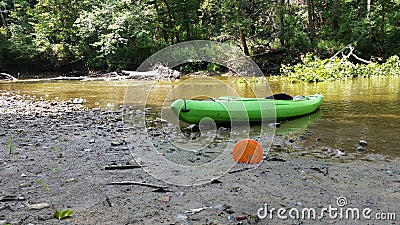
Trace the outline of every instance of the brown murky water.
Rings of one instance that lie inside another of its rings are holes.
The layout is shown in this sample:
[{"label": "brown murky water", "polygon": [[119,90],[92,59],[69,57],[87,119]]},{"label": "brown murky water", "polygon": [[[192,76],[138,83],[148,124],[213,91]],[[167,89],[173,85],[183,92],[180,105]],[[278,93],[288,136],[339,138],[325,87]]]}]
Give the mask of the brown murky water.
[{"label": "brown murky water", "polygon": [[[279,78],[275,78],[256,80],[246,83],[240,82],[239,77],[218,77],[214,78],[187,78],[175,81],[150,82],[138,81],[99,81],[93,82],[71,81],[4,83],[0,84],[0,89],[8,91],[15,91],[48,99],[66,100],[72,98],[82,98],[86,100],[85,105],[89,107],[118,108],[125,100],[130,104],[145,104],[159,110],[163,104],[168,105],[174,98],[189,96],[218,97],[224,95],[237,95],[246,97],[265,96],[271,93],[279,93],[284,92],[291,95],[306,95],[320,93],[325,94],[325,102],[319,111],[314,114],[288,121],[282,122],[281,127],[277,129],[277,133],[313,131],[313,135],[311,139],[305,141],[306,146],[316,145],[337,148],[342,148],[348,152],[354,152],[360,139],[368,141],[368,152],[396,158],[400,156],[400,78],[391,78],[381,77],[357,79],[319,83],[315,84],[301,83],[293,84]],[[131,93],[125,99],[125,94],[128,87]],[[314,138],[318,137],[320,141],[316,143]],[[151,86],[150,95],[146,94]],[[267,84],[271,87],[271,91],[267,88]]]}]

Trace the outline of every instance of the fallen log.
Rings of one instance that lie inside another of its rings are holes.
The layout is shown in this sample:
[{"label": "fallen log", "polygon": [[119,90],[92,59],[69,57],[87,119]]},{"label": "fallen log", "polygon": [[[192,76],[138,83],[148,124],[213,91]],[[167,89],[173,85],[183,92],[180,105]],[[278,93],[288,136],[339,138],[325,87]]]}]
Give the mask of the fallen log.
[{"label": "fallen log", "polygon": [[133,71],[122,70],[121,73],[127,76],[127,78],[136,79],[150,77],[154,77],[152,78],[159,76],[159,73],[156,71],[149,71],[145,72]]},{"label": "fallen log", "polygon": [[50,80],[63,81],[71,81],[78,80],[82,80],[88,77],[81,77],[83,76],[77,77],[73,77],[59,76],[60,77],[50,78]]}]

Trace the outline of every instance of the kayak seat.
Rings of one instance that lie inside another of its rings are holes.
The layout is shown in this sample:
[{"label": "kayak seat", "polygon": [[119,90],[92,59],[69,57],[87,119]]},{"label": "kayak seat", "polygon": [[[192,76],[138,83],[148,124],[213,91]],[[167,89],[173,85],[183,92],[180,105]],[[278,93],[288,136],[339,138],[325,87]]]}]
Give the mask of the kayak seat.
[{"label": "kayak seat", "polygon": [[284,93],[279,93],[281,94],[276,94],[269,96],[266,97],[266,99],[282,100],[293,100],[293,97],[289,95]]}]

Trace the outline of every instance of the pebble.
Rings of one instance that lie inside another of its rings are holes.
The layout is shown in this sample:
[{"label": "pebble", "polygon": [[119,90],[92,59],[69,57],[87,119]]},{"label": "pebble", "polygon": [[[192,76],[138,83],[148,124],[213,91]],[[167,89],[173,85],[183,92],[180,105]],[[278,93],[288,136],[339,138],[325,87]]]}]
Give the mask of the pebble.
[{"label": "pebble", "polygon": [[300,206],[301,208],[304,204],[301,202],[297,202],[296,201],[295,206]]},{"label": "pebble", "polygon": [[345,155],[345,153],[343,149],[339,149],[336,151],[336,155],[334,156],[338,157],[341,157]]},{"label": "pebble", "polygon": [[185,215],[183,214],[179,214],[175,216],[174,217],[175,222],[178,222],[183,221],[188,219],[189,218]]},{"label": "pebble", "polygon": [[111,146],[119,146],[123,144],[122,142],[118,141],[112,141],[111,144]]},{"label": "pebble", "polygon": [[43,221],[53,219],[53,215],[47,214],[49,215],[38,215],[38,220]]},{"label": "pebble", "polygon": [[355,149],[360,152],[367,150],[366,149],[366,147],[360,146],[359,146]]},{"label": "pebble", "polygon": [[363,147],[367,147],[368,144],[367,143],[365,140],[360,140],[359,143],[359,145]]},{"label": "pebble", "polygon": [[387,170],[386,173],[388,176],[394,176],[394,175],[393,171],[389,170]]},{"label": "pebble", "polygon": [[238,221],[245,220],[249,217],[246,215],[239,215],[234,218]]},{"label": "pebble", "polygon": [[227,209],[231,208],[231,206],[224,204],[220,205],[217,205],[213,207],[214,209],[222,211],[226,211]]},{"label": "pebble", "polygon": [[276,122],[278,123],[271,123],[267,125],[272,128],[276,128],[280,127],[280,123]]},{"label": "pebble", "polygon": [[31,210],[38,210],[46,208],[49,208],[50,206],[50,204],[46,203],[40,203],[36,204],[28,205],[26,206]]}]

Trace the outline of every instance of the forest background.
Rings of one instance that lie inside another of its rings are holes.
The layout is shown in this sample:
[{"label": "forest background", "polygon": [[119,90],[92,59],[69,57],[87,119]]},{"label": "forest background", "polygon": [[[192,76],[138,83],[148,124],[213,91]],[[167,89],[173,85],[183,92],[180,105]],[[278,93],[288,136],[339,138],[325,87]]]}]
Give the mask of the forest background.
[{"label": "forest background", "polygon": [[[351,51],[353,55],[368,62],[384,62],[392,56],[400,54],[400,0],[171,0],[44,0],[0,0],[0,71],[15,73],[23,72],[38,73],[52,71],[75,73],[86,73],[96,71],[118,71],[122,69],[135,69],[148,57],[164,47],[189,40],[210,40],[222,42],[239,47],[256,62],[266,74],[274,74],[284,71],[281,65],[296,64],[309,53],[320,59],[329,58],[342,49],[344,55]],[[180,71],[187,72],[201,69],[210,70],[220,70],[219,65],[194,62],[180,67]],[[350,60],[359,61],[356,57]]]}]

